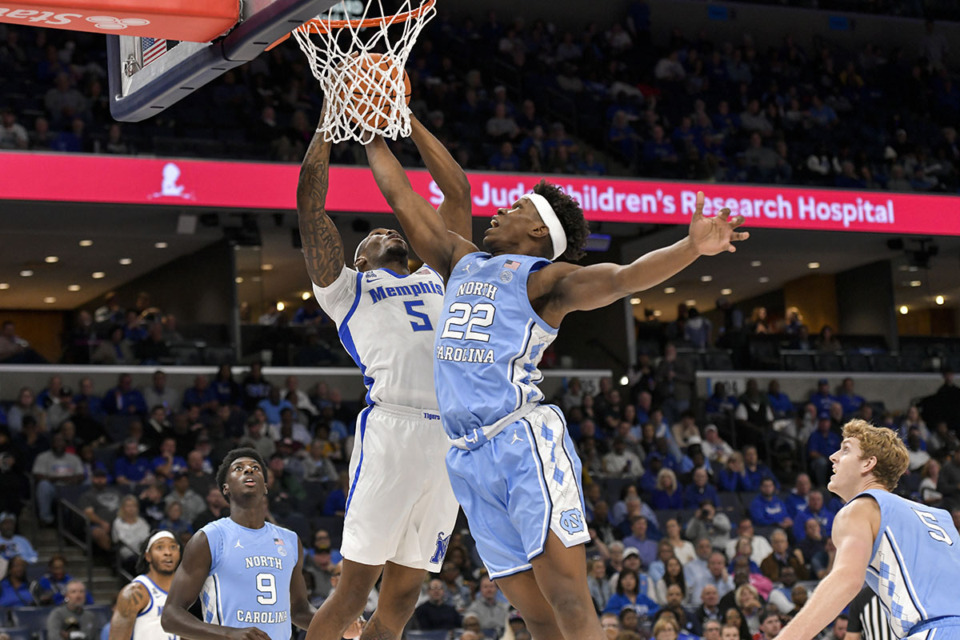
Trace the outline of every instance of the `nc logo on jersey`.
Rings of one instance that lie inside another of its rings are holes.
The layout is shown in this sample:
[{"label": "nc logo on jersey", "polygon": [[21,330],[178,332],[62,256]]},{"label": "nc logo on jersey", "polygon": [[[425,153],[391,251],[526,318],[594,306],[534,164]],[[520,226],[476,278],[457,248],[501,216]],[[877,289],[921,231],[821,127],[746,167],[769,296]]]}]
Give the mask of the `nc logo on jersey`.
[{"label": "nc logo on jersey", "polygon": [[450,540],[452,534],[448,535],[444,537],[442,530],[438,535],[436,543],[436,547],[434,555],[430,559],[430,563],[434,564],[438,564],[442,562],[447,550]]},{"label": "nc logo on jersey", "polygon": [[512,281],[513,277],[513,271],[504,270],[499,273],[499,279],[501,283],[506,284]]},{"label": "nc logo on jersey", "polygon": [[579,509],[568,509],[560,514],[559,524],[570,535],[584,531],[584,525],[582,515]]}]

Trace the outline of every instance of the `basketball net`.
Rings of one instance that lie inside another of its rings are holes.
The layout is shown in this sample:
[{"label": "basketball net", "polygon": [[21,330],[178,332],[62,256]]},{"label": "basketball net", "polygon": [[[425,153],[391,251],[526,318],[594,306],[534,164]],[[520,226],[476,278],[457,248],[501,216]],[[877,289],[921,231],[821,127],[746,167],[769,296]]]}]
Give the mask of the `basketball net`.
[{"label": "basketball net", "polygon": [[[411,130],[404,78],[404,69],[412,48],[425,24],[435,15],[434,0],[403,0],[397,14],[386,15],[382,0],[369,0],[361,18],[352,20],[335,20],[319,17],[304,24],[292,32],[307,58],[314,76],[320,83],[327,103],[317,132],[322,132],[327,140],[335,143],[351,139],[367,144],[377,135],[396,140],[398,136],[408,137]],[[383,56],[373,64],[369,56],[378,52]],[[373,18],[369,16],[375,10],[380,10]]]}]

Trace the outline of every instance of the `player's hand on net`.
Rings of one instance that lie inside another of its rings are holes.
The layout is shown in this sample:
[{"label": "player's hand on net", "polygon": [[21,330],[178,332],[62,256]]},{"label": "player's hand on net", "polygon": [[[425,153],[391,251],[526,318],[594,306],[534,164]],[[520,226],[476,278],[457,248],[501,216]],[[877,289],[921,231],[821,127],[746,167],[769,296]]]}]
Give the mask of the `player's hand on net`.
[{"label": "player's hand on net", "polygon": [[749,238],[749,232],[737,232],[736,229],[743,224],[744,220],[743,216],[730,217],[731,209],[725,208],[720,210],[716,216],[707,218],[703,214],[705,198],[703,192],[698,192],[697,196],[695,213],[692,217],[689,229],[689,236],[699,254],[709,256],[718,254],[722,252],[736,252],[736,247],[732,244]]}]

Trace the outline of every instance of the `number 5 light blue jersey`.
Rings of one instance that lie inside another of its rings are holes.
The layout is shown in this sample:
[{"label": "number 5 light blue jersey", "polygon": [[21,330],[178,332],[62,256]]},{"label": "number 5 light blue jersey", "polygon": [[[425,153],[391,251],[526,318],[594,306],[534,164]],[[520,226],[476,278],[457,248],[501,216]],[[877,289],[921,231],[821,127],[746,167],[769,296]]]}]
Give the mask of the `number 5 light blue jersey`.
[{"label": "number 5 light blue jersey", "polygon": [[502,255],[494,257],[485,253],[472,253],[462,258],[452,270],[436,335],[434,368],[437,396],[444,427],[451,438],[466,438],[468,443],[481,444],[486,438],[480,431],[540,402],[544,397],[537,385],[543,377],[537,366],[545,350],[556,336],[557,331],[541,319],[528,300],[527,281],[530,273],[551,263],[545,259],[518,255]]},{"label": "number 5 light blue jersey", "polygon": [[361,273],[345,267],[335,282],[323,289],[314,285],[313,290],[321,307],[337,324],[341,341],[363,374],[368,404],[389,404],[418,409],[436,410],[437,404],[431,373],[433,369],[432,347],[434,330],[441,308],[443,292],[442,280],[436,272],[426,266],[406,276],[397,274],[388,269],[375,269]]},{"label": "number 5 light blue jersey", "polygon": [[204,526],[201,530],[206,536],[211,554],[211,570],[200,595],[204,622],[235,628],[256,627],[264,631],[273,640],[289,640],[291,633],[290,602],[290,587],[292,575],[298,561],[298,538],[294,532],[274,525],[268,522],[260,529],[249,529],[238,524],[229,518],[222,518]]},{"label": "number 5 light blue jersey", "polygon": [[899,639],[945,625],[948,618],[954,627],[960,624],[960,599],[954,585],[960,575],[960,536],[948,512],[912,502],[885,491],[872,489],[859,494],[854,500],[871,496],[880,507],[881,520],[866,577],[867,583],[877,594],[889,617],[892,629]]}]

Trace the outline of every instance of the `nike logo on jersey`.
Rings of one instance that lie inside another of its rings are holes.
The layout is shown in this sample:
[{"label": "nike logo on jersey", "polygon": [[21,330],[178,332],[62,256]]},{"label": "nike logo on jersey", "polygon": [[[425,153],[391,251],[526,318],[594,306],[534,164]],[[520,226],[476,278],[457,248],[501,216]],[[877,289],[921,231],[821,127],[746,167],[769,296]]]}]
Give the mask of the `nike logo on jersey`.
[{"label": "nike logo on jersey", "polygon": [[509,444],[513,444],[519,442],[524,442],[524,440],[523,439],[519,437],[518,432],[515,430],[513,433],[513,438]]},{"label": "nike logo on jersey", "polygon": [[243,546],[238,539],[236,542],[235,547],[233,548],[238,548],[242,549],[244,548]]}]

